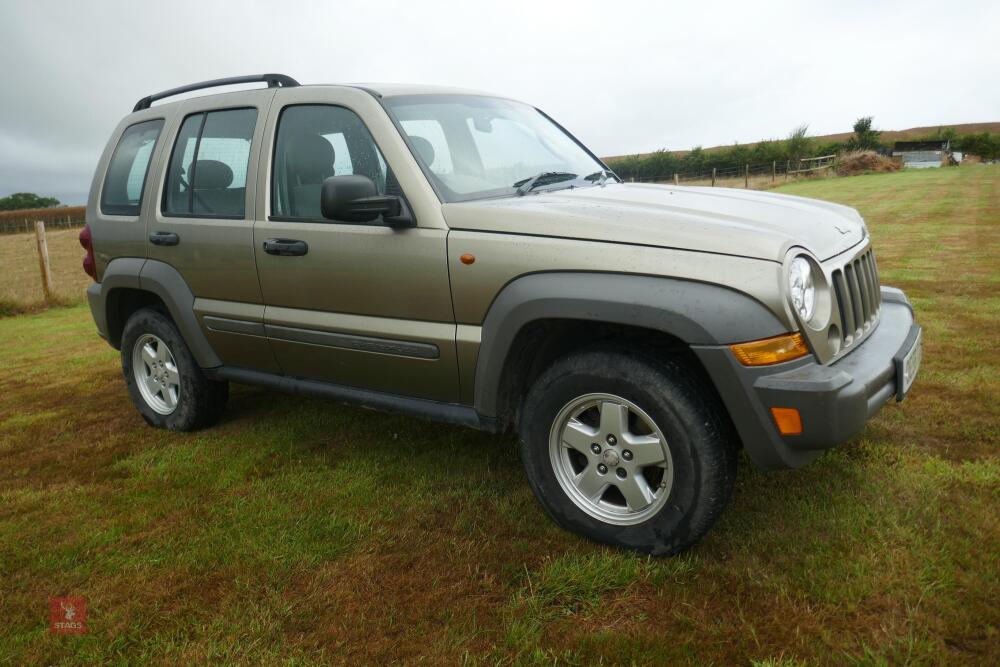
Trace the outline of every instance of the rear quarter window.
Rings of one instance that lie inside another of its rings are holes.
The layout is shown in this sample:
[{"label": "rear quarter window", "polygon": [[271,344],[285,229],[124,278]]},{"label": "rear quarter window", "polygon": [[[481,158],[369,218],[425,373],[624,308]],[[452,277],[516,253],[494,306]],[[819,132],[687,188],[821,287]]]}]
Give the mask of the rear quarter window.
[{"label": "rear quarter window", "polygon": [[136,216],[140,214],[143,193],[152,155],[164,124],[164,119],[156,119],[129,126],[124,132],[116,147],[109,164],[103,185],[100,206],[102,213],[108,215]]}]

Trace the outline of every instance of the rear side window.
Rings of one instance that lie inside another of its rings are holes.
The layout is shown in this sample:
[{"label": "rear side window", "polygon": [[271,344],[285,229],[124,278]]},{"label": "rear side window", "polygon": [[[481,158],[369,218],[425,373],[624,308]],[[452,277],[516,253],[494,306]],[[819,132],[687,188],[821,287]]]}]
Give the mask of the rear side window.
[{"label": "rear side window", "polygon": [[164,123],[161,118],[132,125],[125,130],[111,158],[102,191],[100,207],[103,214],[112,215],[136,216],[140,214],[142,196],[153,151]]},{"label": "rear side window", "polygon": [[174,145],[168,170],[164,194],[163,211],[165,215],[199,217],[244,218],[247,175],[251,142],[257,115],[256,109],[234,109],[194,114],[185,118]]}]

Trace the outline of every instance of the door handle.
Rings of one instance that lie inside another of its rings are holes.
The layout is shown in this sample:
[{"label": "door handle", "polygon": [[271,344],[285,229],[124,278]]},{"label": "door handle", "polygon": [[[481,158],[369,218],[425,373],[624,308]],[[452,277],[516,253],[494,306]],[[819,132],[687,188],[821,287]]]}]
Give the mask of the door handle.
[{"label": "door handle", "polygon": [[299,256],[306,255],[308,251],[308,246],[306,242],[300,240],[277,238],[273,238],[263,241],[263,250],[268,254],[279,256]]},{"label": "door handle", "polygon": [[152,244],[160,246],[175,246],[179,244],[179,237],[176,233],[159,231],[149,235],[149,240]]}]

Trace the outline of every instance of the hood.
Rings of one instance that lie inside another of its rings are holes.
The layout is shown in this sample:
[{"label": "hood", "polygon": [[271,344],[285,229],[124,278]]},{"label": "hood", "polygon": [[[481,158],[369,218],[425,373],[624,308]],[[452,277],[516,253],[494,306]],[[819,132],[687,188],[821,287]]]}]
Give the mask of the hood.
[{"label": "hood", "polygon": [[609,185],[559,190],[499,199],[445,204],[442,211],[450,228],[492,232],[525,234],[645,245],[735,255],[781,262],[791,246],[803,246],[822,261],[841,253],[863,240],[866,235],[865,223],[855,209],[818,200],[751,190],[686,186],[616,183]]}]

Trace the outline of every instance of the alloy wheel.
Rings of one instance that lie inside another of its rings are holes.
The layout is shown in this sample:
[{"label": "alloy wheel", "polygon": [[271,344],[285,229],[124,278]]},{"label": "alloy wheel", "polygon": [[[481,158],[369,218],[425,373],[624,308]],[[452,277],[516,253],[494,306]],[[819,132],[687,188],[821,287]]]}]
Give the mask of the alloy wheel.
[{"label": "alloy wheel", "polygon": [[161,415],[169,415],[176,409],[180,396],[180,377],[174,357],[165,342],[155,335],[146,333],[140,336],[133,347],[132,360],[134,379],[139,391],[147,405]]},{"label": "alloy wheel", "polygon": [[579,509],[596,518],[611,524],[628,525],[639,523],[656,514],[666,502],[673,484],[673,467],[670,451],[663,433],[648,414],[627,399],[610,394],[594,393],[575,398],[562,408],[553,423],[549,441],[550,459],[560,486]]}]

